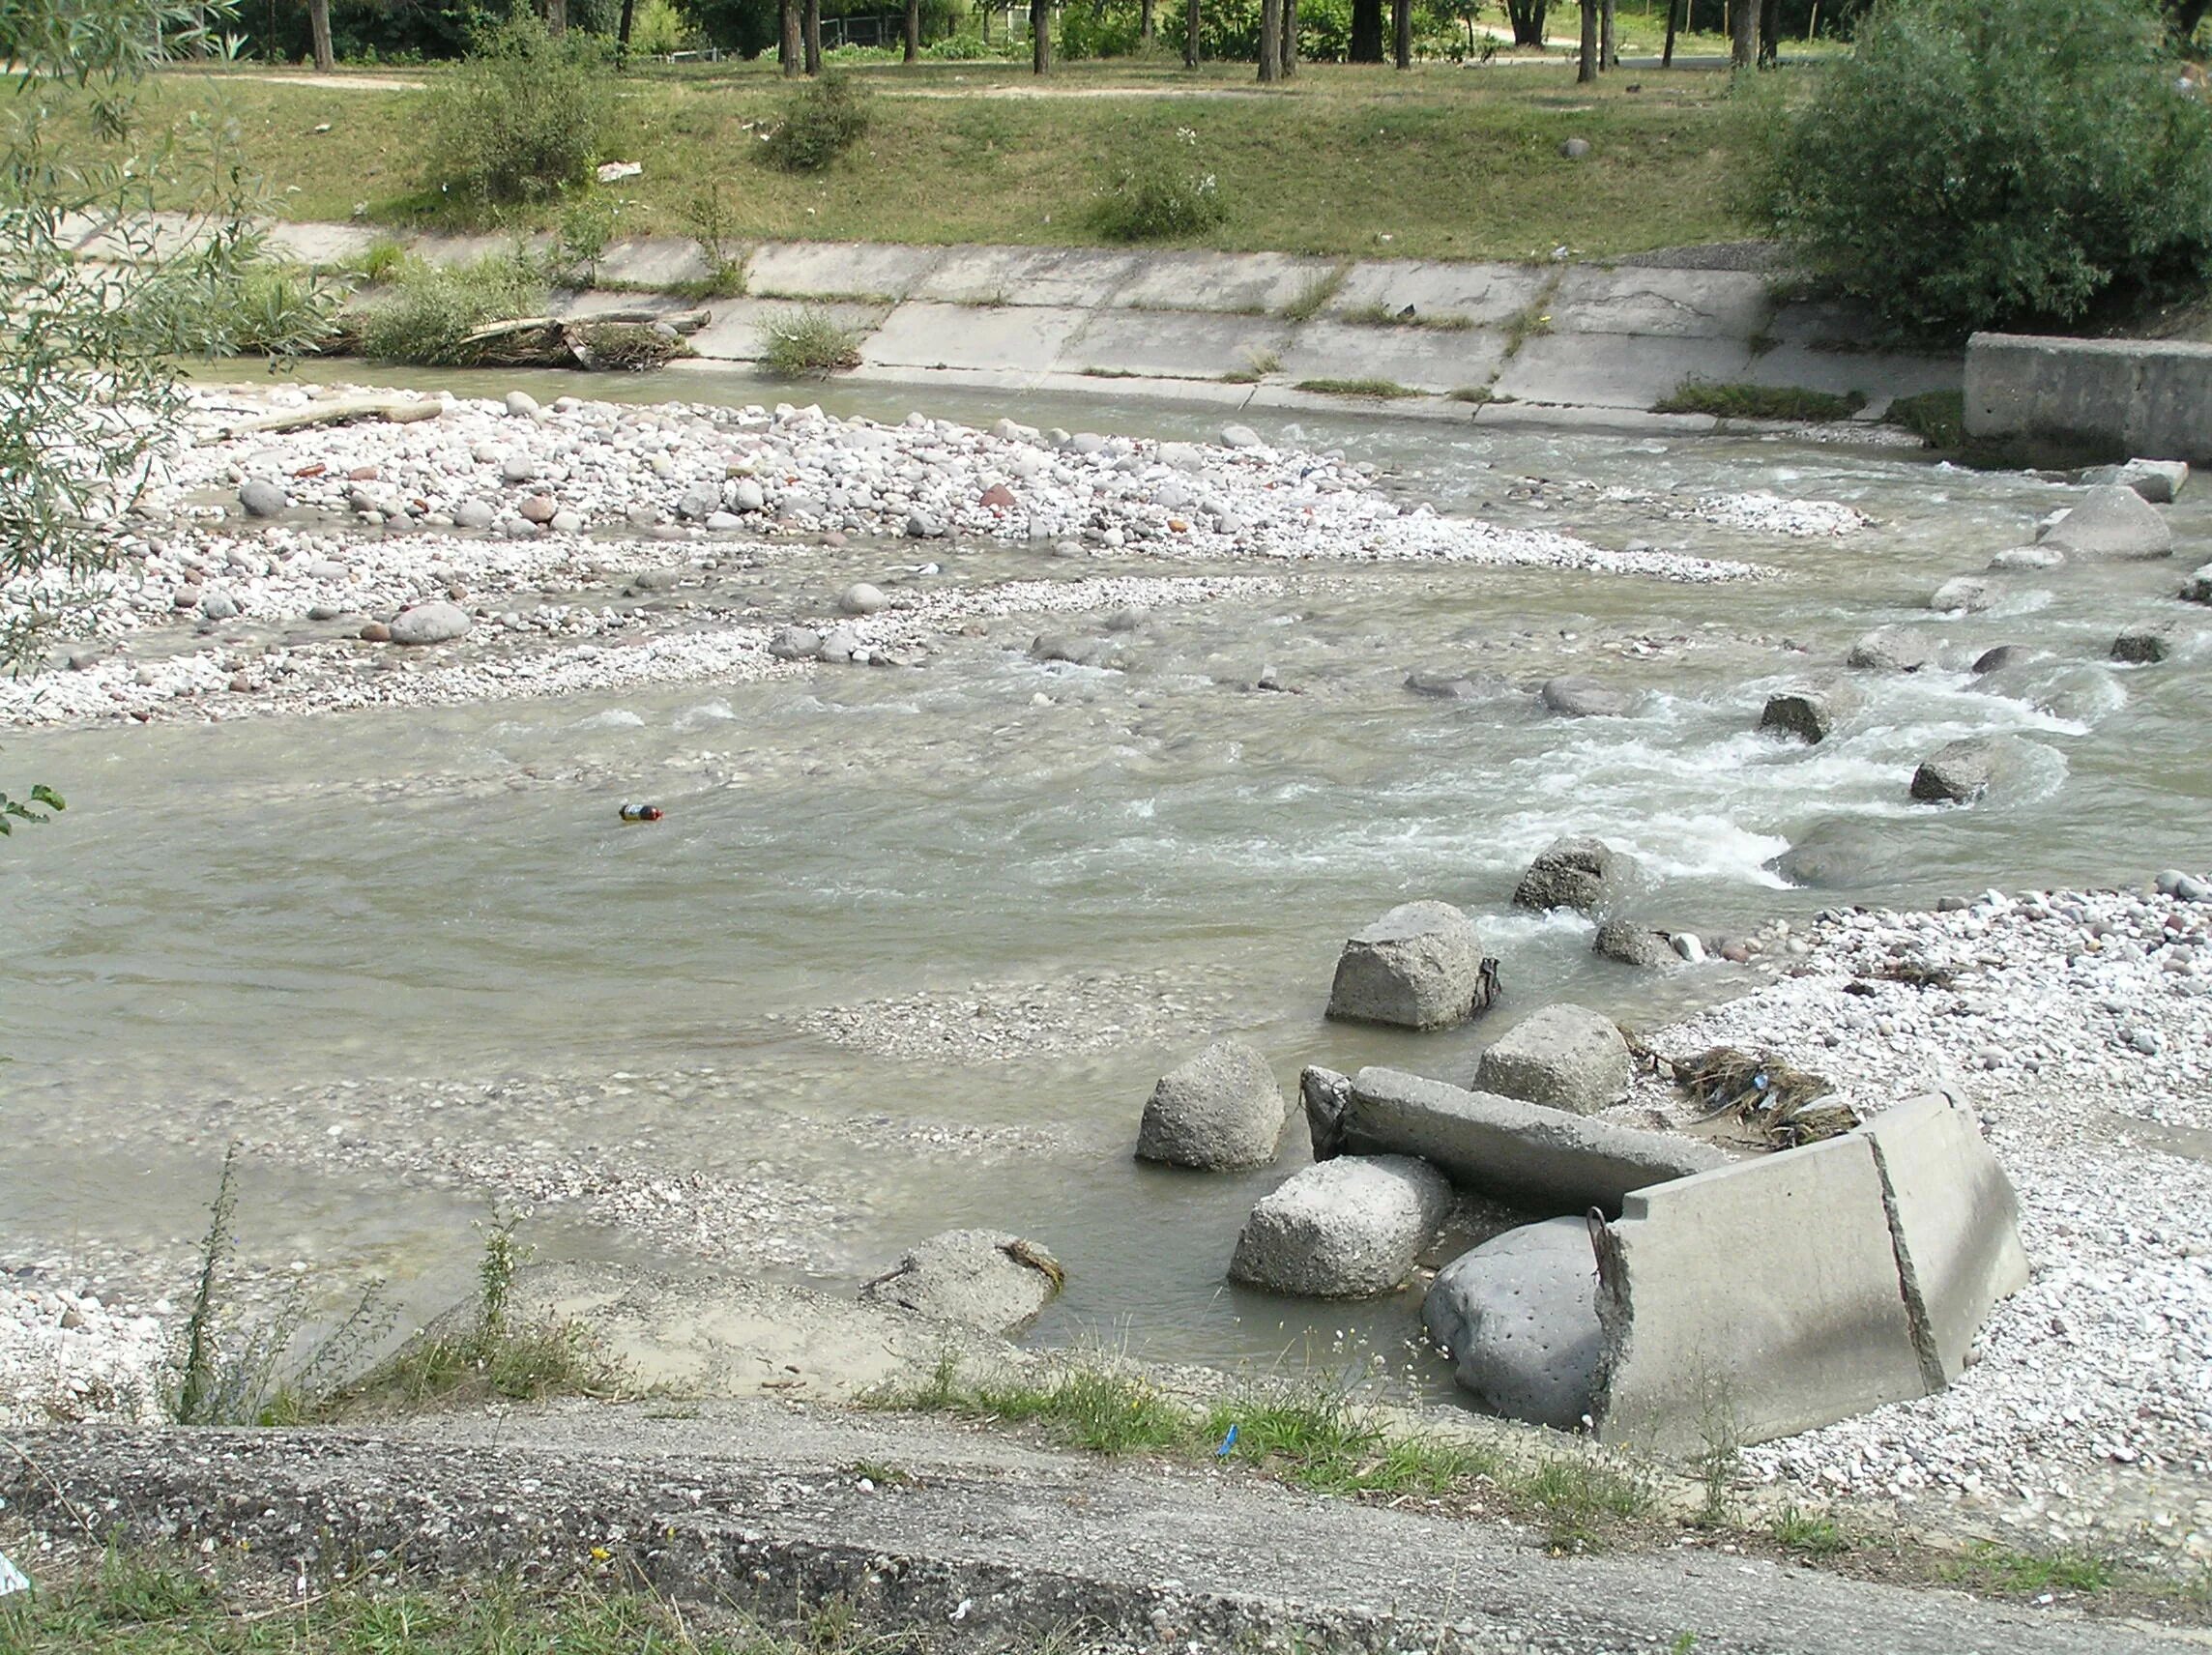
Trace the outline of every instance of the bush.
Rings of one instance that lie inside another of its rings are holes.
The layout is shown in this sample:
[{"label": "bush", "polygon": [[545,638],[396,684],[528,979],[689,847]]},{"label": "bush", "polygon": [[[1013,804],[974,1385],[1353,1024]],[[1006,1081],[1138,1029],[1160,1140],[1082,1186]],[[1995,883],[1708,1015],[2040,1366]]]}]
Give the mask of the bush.
[{"label": "bush", "polygon": [[612,124],[612,100],[602,49],[576,31],[557,42],[525,11],[483,39],[478,53],[438,83],[433,92],[426,182],[431,189],[461,203],[465,211],[548,201],[591,178],[594,160]]},{"label": "bush", "polygon": [[1906,329],[1953,334],[1994,324],[2075,319],[2107,290],[2138,291],[2202,273],[2212,250],[2212,111],[2179,90],[2154,14],[2143,0],[1898,0],[1875,10],[1850,58],[1829,70],[1813,101],[1775,134],[1768,204],[1779,228],[1813,264]]},{"label": "bush", "polygon": [[763,150],[771,163],[793,172],[812,172],[826,168],[863,135],[870,124],[872,94],[860,83],[840,73],[827,73],[796,91],[787,102],[783,117]]},{"label": "bush", "polygon": [[364,353],[374,360],[423,365],[452,365],[464,360],[460,342],[472,332],[490,323],[543,314],[547,298],[541,275],[532,260],[517,255],[489,257],[467,266],[439,266],[413,260],[398,273],[392,293],[368,310],[361,331]]},{"label": "bush", "polygon": [[212,247],[206,254],[160,267],[141,284],[131,310],[160,351],[179,357],[265,356],[276,364],[314,352],[336,332],[336,316],[343,296],[339,286],[316,276],[306,266],[274,251],[256,232],[245,231],[225,246]]},{"label": "bush", "polygon": [[858,365],[860,359],[858,334],[840,324],[827,311],[808,307],[772,316],[761,324],[767,350],[762,364],[772,374],[781,378],[827,378],[830,373]]},{"label": "bush", "polygon": [[1098,199],[1092,214],[1094,227],[1109,240],[1130,242],[1161,240],[1194,235],[1220,224],[1227,213],[1215,174],[1206,168],[1197,154],[1197,135],[1190,128],[1179,128],[1175,143],[1145,151],[1138,162],[1121,170]]}]

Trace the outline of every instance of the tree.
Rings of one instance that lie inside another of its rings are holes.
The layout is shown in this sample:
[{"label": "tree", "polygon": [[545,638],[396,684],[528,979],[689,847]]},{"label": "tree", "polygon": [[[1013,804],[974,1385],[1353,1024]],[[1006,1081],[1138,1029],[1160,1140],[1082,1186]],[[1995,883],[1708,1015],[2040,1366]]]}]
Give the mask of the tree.
[{"label": "tree", "polygon": [[1263,83],[1273,83],[1280,74],[1282,15],[1281,0],[1261,0],[1257,77]]},{"label": "tree", "polygon": [[1392,0],[1393,52],[1395,67],[1401,71],[1410,70],[1412,63],[1412,0]]},{"label": "tree", "polygon": [[781,73],[787,77],[796,76],[800,73],[802,65],[800,14],[800,0],[778,0],[778,60]]},{"label": "tree", "polygon": [[1202,16],[1200,0],[1185,0],[1185,21],[1184,67],[1195,70],[1200,65]]},{"label": "tree", "polygon": [[1618,68],[1618,60],[1615,0],[1600,0],[1600,39],[1599,65],[1601,72]]},{"label": "tree", "polygon": [[1599,0],[1580,0],[1580,18],[1581,28],[1577,83],[1594,82],[1599,74],[1600,44],[1598,17]]},{"label": "tree", "polygon": [[1731,0],[1729,15],[1729,30],[1731,37],[1731,64],[1732,70],[1740,71],[1755,67],[1757,55],[1758,18],[1761,0]]},{"label": "tree", "polygon": [[1149,49],[1156,41],[1156,9],[1155,0],[1141,0],[1139,39],[1142,46]]},{"label": "tree", "polygon": [[1299,56],[1297,0],[1281,0],[1282,20],[1280,33],[1281,43],[1279,76],[1285,80],[1295,75]]},{"label": "tree", "polygon": [[548,35],[557,40],[565,38],[568,30],[568,0],[546,0],[545,11],[545,19]]},{"label": "tree", "polygon": [[1505,8],[1516,46],[1540,48],[1544,46],[1549,0],[1505,0]]},{"label": "tree", "polygon": [[1661,65],[1662,69],[1671,69],[1677,32],[1677,20],[1685,0],[1668,0],[1668,10]]},{"label": "tree", "polygon": [[820,0],[803,0],[802,24],[804,73],[810,76],[820,75],[822,69],[821,20]]},{"label": "tree", "polygon": [[1049,74],[1052,69],[1051,17],[1051,0],[1030,0],[1030,21],[1033,39],[1033,73],[1041,76]]},{"label": "tree", "polygon": [[320,73],[334,73],[335,65],[332,37],[330,11],[330,0],[309,0],[309,9],[313,62],[315,71]]},{"label": "tree", "polygon": [[920,0],[907,0],[904,11],[903,62],[910,65],[918,62],[920,51]]},{"label": "tree", "polygon": [[1379,64],[1384,61],[1383,33],[1383,0],[1353,0],[1348,56],[1350,62]]}]

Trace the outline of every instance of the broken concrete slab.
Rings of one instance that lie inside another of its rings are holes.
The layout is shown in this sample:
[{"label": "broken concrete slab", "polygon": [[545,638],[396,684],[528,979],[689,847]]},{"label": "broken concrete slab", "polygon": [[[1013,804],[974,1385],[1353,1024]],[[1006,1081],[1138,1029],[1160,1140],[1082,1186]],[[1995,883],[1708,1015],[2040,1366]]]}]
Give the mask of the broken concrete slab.
[{"label": "broken concrete slab", "polygon": [[1551,273],[1520,265],[1408,260],[1376,260],[1353,264],[1324,314],[1337,318],[1380,307],[1395,314],[1411,304],[1417,317],[1459,317],[1482,327],[1501,326],[1522,313],[1543,291]]},{"label": "broken concrete slab", "polygon": [[1047,1249],[1009,1233],[974,1229],[945,1232],[912,1247],[891,1270],[864,1284],[859,1295],[863,1302],[894,1307],[938,1321],[974,1325],[994,1332],[1009,1332],[1034,1318],[1062,1290],[1065,1275]]},{"label": "broken concrete slab", "polygon": [[1299,327],[1282,353],[1282,373],[1291,380],[1385,380],[1416,389],[1440,392],[1486,386],[1504,360],[1505,338],[1493,329],[1470,329],[1457,332],[1317,320]]},{"label": "broken concrete slab", "polygon": [[770,243],[755,249],[748,266],[748,291],[761,297],[810,297],[904,299],[912,295],[946,257],[944,248],[870,243]]},{"label": "broken concrete slab", "polygon": [[1900,353],[1845,351],[1786,342],[1754,357],[1745,382],[1783,389],[1796,388],[1841,395],[1856,392],[1886,400],[1936,391],[1957,391],[1963,368],[1958,359]]},{"label": "broken concrete slab", "polygon": [[597,262],[597,273],[601,278],[647,286],[665,286],[705,280],[712,273],[695,241],[662,237],[625,240],[610,245]]},{"label": "broken concrete slab", "polygon": [[1982,1137],[1971,1111],[1948,1094],[1935,1093],[1901,1101],[1857,1130],[1872,1146],[1887,1197],[1887,1209],[1904,1294],[1928,1390],[1937,1390],[1964,1372],[1971,1344],[1996,1302],[2026,1286],[2030,1266],[2019,1234],[2019,1202],[2009,1178]]},{"label": "broken concrete slab", "polygon": [[1474,1076],[1474,1089],[1585,1116],[1619,1103],[1626,1096],[1634,1075],[1627,1044],[1614,1021],[1593,1010],[1567,1002],[1543,1006],[1522,1019],[1483,1052]]},{"label": "broken concrete slab", "polygon": [[1146,262],[1147,255],[1091,248],[959,246],[946,250],[942,258],[914,288],[916,297],[972,307],[1015,306],[1099,306],[1129,280]]},{"label": "broken concrete slab", "polygon": [[1231,253],[1190,250],[1155,252],[1106,302],[1111,306],[1158,311],[1191,311],[1273,314],[1294,301],[1336,267],[1335,259],[1276,253]]},{"label": "broken concrete slab", "polygon": [[1647,410],[1674,393],[1687,380],[1736,383],[1746,379],[1753,360],[1749,345],[1741,338],[1699,335],[1642,337],[1627,334],[1557,332],[1528,338],[1501,370],[1493,387],[1494,393],[1525,402]]},{"label": "broken concrete slab", "polygon": [[1573,265],[1564,273],[1547,306],[1553,329],[1559,334],[1633,335],[1649,338],[1724,338],[1744,341],[1763,334],[1775,307],[1769,281],[1761,275],[1737,272]]},{"label": "broken concrete slab", "polygon": [[1900,1277],[1874,1142],[1856,1132],[1626,1195],[1619,1219],[1597,1232],[1597,1308],[1605,1341],[1593,1414],[1600,1440],[1677,1457],[1772,1439],[1927,1392]]},{"label": "broken concrete slab", "polygon": [[[1724,1151],[1696,1139],[1630,1127],[1461,1088],[1388,1068],[1367,1067],[1352,1077],[1325,1141],[1317,1134],[1316,1158],[1335,1153],[1410,1154],[1428,1160],[1457,1182],[1533,1211],[1581,1215],[1592,1207],[1617,1212],[1627,1192],[1731,1165]],[[1316,1088],[1307,1086],[1309,1125],[1315,1125]]]},{"label": "broken concrete slab", "polygon": [[864,365],[974,369],[1042,373],[1060,363],[1069,338],[1090,320],[1090,311],[1080,308],[1036,305],[983,308],[914,300],[897,305],[862,348]]},{"label": "broken concrete slab", "polygon": [[1219,379],[1230,373],[1253,374],[1257,361],[1279,355],[1292,334],[1288,324],[1267,319],[1205,313],[1107,309],[1092,312],[1085,326],[1069,336],[1056,364],[1061,371],[1080,373],[1090,368],[1171,378]]}]

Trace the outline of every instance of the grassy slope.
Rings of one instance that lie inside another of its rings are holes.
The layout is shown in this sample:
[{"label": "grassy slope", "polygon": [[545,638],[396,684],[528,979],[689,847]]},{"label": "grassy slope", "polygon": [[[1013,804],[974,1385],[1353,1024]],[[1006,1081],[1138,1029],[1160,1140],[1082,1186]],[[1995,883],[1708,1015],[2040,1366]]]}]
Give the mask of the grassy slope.
[{"label": "grassy slope", "polygon": [[[621,185],[621,234],[683,233],[683,206],[704,180],[719,180],[746,237],[1070,244],[1091,242],[1087,206],[1115,167],[1142,149],[1173,145],[1177,127],[1195,129],[1205,163],[1218,174],[1230,216],[1205,243],[1226,248],[1470,258],[1544,257],[1562,243],[1590,257],[1746,234],[1730,211],[1730,180],[1740,126],[1722,73],[1624,72],[1584,90],[1564,67],[1384,69],[1311,66],[1285,91],[1254,92],[1242,66],[1210,67],[1194,77],[1174,67],[1073,65],[1041,98],[1021,69],[994,63],[860,70],[882,95],[869,136],[824,175],[793,178],[760,162],[752,124],[774,117],[784,93],[773,73],[758,67],[626,81],[627,131],[608,154],[645,162],[645,176]],[[415,176],[424,93],[330,89],[179,72],[158,81],[146,110],[159,126],[205,113],[234,124],[247,163],[267,180],[278,213],[300,219],[345,219],[364,201],[369,220],[398,224],[436,220]],[[1560,159],[1556,146],[1570,134],[1588,138],[1594,153],[1581,163]]]}]

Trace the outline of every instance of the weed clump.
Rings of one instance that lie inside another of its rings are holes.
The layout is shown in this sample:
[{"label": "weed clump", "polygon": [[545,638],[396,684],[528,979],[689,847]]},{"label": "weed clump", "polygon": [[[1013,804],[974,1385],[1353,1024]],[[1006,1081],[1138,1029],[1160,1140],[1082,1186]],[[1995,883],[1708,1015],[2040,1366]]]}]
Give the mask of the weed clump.
[{"label": "weed clump", "polygon": [[828,167],[865,134],[872,118],[872,95],[864,85],[840,73],[828,73],[795,92],[786,103],[782,120],[771,134],[762,152],[772,164],[791,172],[818,172]]},{"label": "weed clump", "polygon": [[1169,240],[1196,235],[1221,224],[1228,214],[1217,176],[1196,154],[1198,136],[1191,128],[1177,129],[1178,144],[1152,146],[1117,173],[1097,198],[1092,211],[1093,227],[1108,240],[1130,243]]},{"label": "weed clump", "polygon": [[594,160],[612,125],[614,106],[602,53],[580,30],[557,40],[526,10],[481,39],[478,51],[440,82],[432,97],[425,182],[433,192],[459,205],[463,217],[478,218],[488,209],[550,202],[590,178]]},{"label": "weed clump", "polygon": [[535,262],[517,255],[493,255],[467,265],[444,266],[409,259],[396,273],[391,293],[368,309],[362,326],[362,350],[373,360],[420,365],[453,365],[468,360],[464,344],[472,333],[492,323],[544,314],[547,299],[545,283]]},{"label": "weed clump", "polygon": [[774,376],[787,379],[821,378],[858,365],[860,360],[859,333],[842,325],[828,311],[811,306],[771,316],[762,323],[765,347],[763,365]]}]

